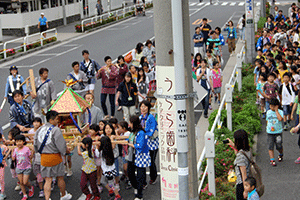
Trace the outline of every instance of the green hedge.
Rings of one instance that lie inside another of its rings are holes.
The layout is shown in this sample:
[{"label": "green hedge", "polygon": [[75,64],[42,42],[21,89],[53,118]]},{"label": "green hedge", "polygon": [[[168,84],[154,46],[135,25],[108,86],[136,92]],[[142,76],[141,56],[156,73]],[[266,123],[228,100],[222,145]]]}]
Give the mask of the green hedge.
[{"label": "green hedge", "polygon": [[[233,132],[230,131],[226,126],[227,125],[226,120],[227,117],[226,110],[222,110],[221,117],[224,126],[220,129],[216,129],[214,132],[217,142],[215,146],[215,165],[216,183],[217,197],[213,197],[211,193],[209,193],[208,188],[207,179],[199,196],[200,200],[213,199],[235,200],[235,183],[229,183],[227,180],[227,174],[230,169],[235,168],[233,163],[235,158],[234,152],[228,145],[224,145],[222,141],[230,137],[233,141],[233,133],[235,131],[239,129],[243,129],[248,132],[249,136],[250,146],[252,147],[254,143],[254,135],[259,133],[261,130],[260,112],[257,107],[255,103],[256,99],[256,94],[255,87],[253,83],[253,74],[254,66],[248,64],[244,64],[242,70],[243,79],[242,82],[242,91],[238,92],[236,88],[233,94],[232,121]],[[210,115],[209,119],[210,129],[213,123],[218,110],[216,110]],[[202,166],[202,171],[204,171],[207,162],[203,162]]]}]

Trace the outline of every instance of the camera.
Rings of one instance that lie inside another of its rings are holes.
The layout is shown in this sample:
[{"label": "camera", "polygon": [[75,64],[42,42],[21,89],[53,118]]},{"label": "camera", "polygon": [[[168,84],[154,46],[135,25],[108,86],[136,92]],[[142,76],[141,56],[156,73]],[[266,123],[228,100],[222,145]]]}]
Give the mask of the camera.
[{"label": "camera", "polygon": [[229,140],[227,139],[225,140],[223,140],[223,144],[228,144],[229,142]]}]

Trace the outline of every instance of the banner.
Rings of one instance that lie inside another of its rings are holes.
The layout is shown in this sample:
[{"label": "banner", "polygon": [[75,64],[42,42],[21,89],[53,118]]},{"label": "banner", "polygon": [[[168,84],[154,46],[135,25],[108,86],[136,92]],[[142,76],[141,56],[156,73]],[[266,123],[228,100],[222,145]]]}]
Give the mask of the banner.
[{"label": "banner", "polygon": [[[179,200],[178,170],[178,166],[177,143],[176,134],[177,128],[176,119],[177,113],[175,100],[167,95],[172,96],[175,94],[175,77],[174,66],[157,66],[157,78],[156,76],[157,84],[157,92],[156,90],[158,96],[163,95],[157,99],[157,106],[159,133],[159,142],[160,146],[159,155],[160,162],[161,194],[161,200]],[[166,98],[161,98],[163,96]]]}]

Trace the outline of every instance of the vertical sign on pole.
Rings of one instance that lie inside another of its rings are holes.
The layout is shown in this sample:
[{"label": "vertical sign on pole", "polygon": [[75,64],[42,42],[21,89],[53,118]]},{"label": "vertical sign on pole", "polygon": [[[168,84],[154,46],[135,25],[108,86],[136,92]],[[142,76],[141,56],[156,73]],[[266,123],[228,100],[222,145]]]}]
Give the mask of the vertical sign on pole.
[{"label": "vertical sign on pole", "polygon": [[[178,162],[177,147],[176,130],[177,126],[176,121],[176,108],[175,101],[172,97],[175,93],[175,79],[174,66],[163,67],[161,66],[157,66],[157,94],[160,95],[164,94],[166,98],[161,97],[157,99],[158,111],[159,138],[160,158],[160,162],[161,194],[162,200],[179,200],[178,170]],[[169,94],[170,98],[167,98]]]}]

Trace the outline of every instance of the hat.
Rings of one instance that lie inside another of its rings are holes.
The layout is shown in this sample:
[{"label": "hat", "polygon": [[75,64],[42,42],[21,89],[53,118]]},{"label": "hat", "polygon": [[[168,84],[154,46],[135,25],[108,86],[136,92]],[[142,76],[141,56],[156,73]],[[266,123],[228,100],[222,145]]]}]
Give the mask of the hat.
[{"label": "hat", "polygon": [[42,15],[44,15],[43,11],[41,14]]},{"label": "hat", "polygon": [[18,68],[14,65],[13,64],[10,68],[10,71],[14,69],[14,70],[18,70]]}]

